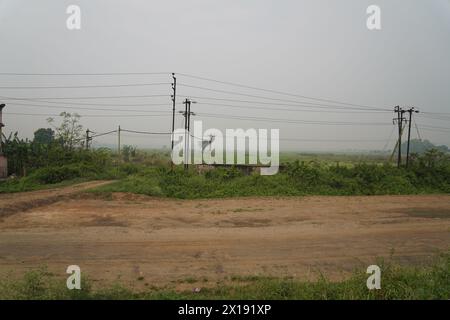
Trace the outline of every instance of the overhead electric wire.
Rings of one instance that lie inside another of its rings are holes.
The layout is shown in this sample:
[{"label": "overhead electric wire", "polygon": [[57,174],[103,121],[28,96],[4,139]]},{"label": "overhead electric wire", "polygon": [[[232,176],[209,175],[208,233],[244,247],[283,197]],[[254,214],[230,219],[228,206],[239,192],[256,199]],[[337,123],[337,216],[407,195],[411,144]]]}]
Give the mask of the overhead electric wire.
[{"label": "overhead electric wire", "polygon": [[[283,111],[302,112],[306,112],[329,113],[342,113],[363,114],[372,113],[379,114],[383,114],[388,112],[390,113],[393,111],[373,111],[369,110],[367,111],[363,110],[359,111],[358,110],[350,111],[342,110],[344,111],[338,110],[340,111],[334,110],[307,110],[295,108],[276,108],[266,107],[254,106],[232,105],[228,104],[212,103],[209,102],[203,105],[206,106],[220,106],[232,108],[247,109],[251,110],[252,109],[264,110],[277,111]],[[297,107],[312,108],[316,108],[313,106],[299,106]],[[179,103],[179,105],[183,105],[183,103]],[[202,104],[198,106],[203,106]]]},{"label": "overhead electric wire", "polygon": [[129,98],[138,98],[159,97],[170,97],[170,95],[168,94],[159,94],[155,95],[142,95],[120,96],[92,96],[70,97],[5,97],[6,99],[15,100],[32,100],[36,101],[45,100],[60,100],[81,99],[108,99]]},{"label": "overhead electric wire", "polygon": [[[290,104],[286,103],[268,102],[257,101],[245,100],[232,99],[224,98],[213,97],[195,96],[191,96],[181,95],[182,97],[189,98],[209,100],[220,101],[225,101],[254,104],[270,105],[302,107],[314,108],[331,109],[329,108],[348,110],[368,110],[368,109],[352,107],[338,106],[332,106],[312,103],[307,105],[300,103],[295,104],[291,103]],[[381,111],[392,112],[392,110],[388,109],[370,109],[374,111],[377,110]]]},{"label": "overhead electric wire", "polygon": [[125,72],[103,73],[14,73],[2,72],[0,75],[7,76],[115,76],[138,75],[171,75],[171,72]]},{"label": "overhead electric wire", "polygon": [[413,117],[414,124],[417,132],[417,133],[419,140],[422,141],[422,140],[419,130],[417,123]]},{"label": "overhead electric wire", "polygon": [[[111,117],[126,118],[147,117],[162,117],[169,116],[173,113],[170,112],[165,113],[167,114],[139,114],[127,115],[123,114],[119,115],[108,114],[96,115],[92,115],[86,114],[80,115],[78,116],[88,118],[91,117],[106,117],[104,118]],[[59,114],[42,114],[28,113],[6,112],[3,114],[8,115],[30,116],[43,116],[54,117],[58,117],[61,115]]]},{"label": "overhead electric wire", "polygon": [[321,125],[319,124],[330,125],[364,125],[368,126],[373,125],[385,126],[391,124],[381,123],[355,122],[339,122],[323,121],[301,120],[290,119],[270,118],[259,117],[243,116],[236,116],[220,114],[203,113],[199,113],[196,115],[200,116],[217,118],[230,119],[241,120],[246,121],[251,120],[255,121],[274,122],[294,123],[311,124],[316,124]]},{"label": "overhead electric wire", "polygon": [[450,128],[448,127],[443,127],[428,125],[422,125],[421,123],[421,127],[423,128],[426,127],[435,129],[450,130]]},{"label": "overhead electric wire", "polygon": [[[85,103],[77,102],[69,101],[71,102],[62,101],[64,102],[56,101],[36,100],[28,98],[13,98],[14,100],[12,101],[27,101],[43,103],[54,104],[60,104],[62,103],[70,105],[76,105],[97,106],[119,106],[123,107],[130,106],[165,106],[168,104],[166,103],[147,103],[131,104],[127,104],[119,103],[121,104],[107,103]],[[12,98],[7,97],[3,96],[0,96],[0,98],[7,100]],[[5,101],[9,104],[13,104],[15,102],[9,102]]]},{"label": "overhead electric wire", "polygon": [[[230,119],[248,121],[258,121],[278,123],[294,123],[305,124],[328,125],[349,125],[372,126],[385,126],[391,124],[381,123],[357,122],[340,122],[324,121],[308,120],[273,118],[258,117],[244,116],[237,116],[221,114],[207,113],[201,113],[197,115],[199,116],[216,118],[225,119]],[[166,114],[123,114],[119,115],[109,114],[94,115],[88,114],[80,115],[80,117],[118,117],[127,118],[163,116],[168,116],[172,114],[169,110]],[[37,116],[61,116],[58,114],[43,114],[23,113],[9,112],[4,114],[16,115]]]},{"label": "overhead electric wire", "polygon": [[164,85],[168,85],[172,84],[168,82],[166,83],[154,83],[132,84],[123,84],[101,85],[89,85],[67,86],[0,86],[0,89],[6,90],[15,89],[13,90],[20,89],[28,90],[41,89],[74,89],[97,88],[105,88],[128,87],[132,87],[151,86]]},{"label": "overhead electric wire", "polygon": [[90,136],[90,138],[94,138],[102,136],[107,135],[114,133],[117,133],[118,130],[115,130],[111,131],[103,133],[97,134]]},{"label": "overhead electric wire", "polygon": [[440,115],[449,115],[450,117],[450,113],[440,112],[434,112],[424,111],[426,112],[421,112],[421,114],[425,114]]},{"label": "overhead electric wire", "polygon": [[[387,140],[377,139],[312,139],[292,138],[279,138],[280,141],[291,141],[312,142],[383,142]],[[208,141],[210,141],[206,139],[201,139],[197,137],[193,136],[192,137],[199,140]],[[234,136],[224,136],[227,137],[236,137]],[[269,140],[269,138],[266,139]]]},{"label": "overhead electric wire", "polygon": [[[279,95],[317,101],[322,103],[314,103],[306,101],[291,100],[232,91],[218,89],[182,83],[177,84],[182,87],[256,98],[264,101],[241,100],[218,97],[210,97],[188,96],[191,98],[218,101],[226,101],[250,104],[246,106],[229,104],[209,103],[205,105],[220,106],[232,108],[254,109],[265,110],[307,112],[350,113],[354,114],[371,112],[373,113],[392,112],[392,109],[381,108],[329,99],[320,98],[251,86],[231,82],[223,81],[181,73],[176,74],[182,76],[199,80],[207,81]],[[146,106],[155,105],[163,106],[167,104],[138,104],[82,103],[75,101],[78,99],[112,99],[135,98],[165,97],[170,98],[170,94],[161,94],[157,95],[136,95],[102,96],[60,97],[0,97],[7,100],[36,102],[40,103],[96,106]],[[326,125],[352,125],[375,126],[385,126],[389,124],[381,123],[338,121],[324,121],[292,119],[269,118],[253,116],[242,116],[208,113],[200,113],[199,116],[238,120]],[[159,82],[157,83],[143,83],[78,85],[64,86],[0,86],[0,89],[71,89],[127,87],[159,85],[168,85],[170,82]],[[35,76],[101,76],[124,75],[171,75],[169,72],[134,72],[130,73],[0,73],[0,75]],[[68,108],[84,110],[149,113],[164,112],[159,110],[123,110],[104,108],[86,108],[65,106],[61,108]],[[85,117],[135,117],[162,116],[171,115],[170,110],[165,114],[133,114],[123,115],[115,114],[81,115]],[[450,121],[446,116],[450,113],[428,112],[422,112],[425,118],[433,120]],[[33,106],[47,108],[59,109],[61,106],[51,106],[39,104],[25,104],[5,101],[9,104],[29,107]],[[449,132],[450,128],[429,125],[425,125],[420,128],[431,131]],[[39,116],[60,116],[52,114],[38,114],[9,112],[4,114]],[[307,110],[301,110],[290,108],[263,107],[259,105],[274,106],[283,106],[301,108],[310,108]],[[171,133],[155,133],[127,130],[132,133],[149,134],[173,134]],[[47,100],[76,100],[72,101],[45,101]]]},{"label": "overhead electric wire", "polygon": [[396,128],[397,127],[393,126],[390,134],[388,139],[387,139],[386,143],[383,148],[382,151],[386,151],[389,144],[389,142],[391,142],[393,134]]},{"label": "overhead electric wire", "polygon": [[173,133],[161,132],[154,132],[140,131],[124,129],[121,128],[121,131],[133,133],[139,134],[156,135],[170,135]]},{"label": "overhead electric wire", "polygon": [[36,104],[11,103],[8,104],[15,106],[13,105],[28,107],[50,108],[55,109],[69,109],[82,110],[103,111],[107,111],[128,112],[140,112],[149,113],[162,112],[166,112],[166,110],[145,110],[127,109],[123,109],[103,108],[81,107],[58,106],[52,106]]},{"label": "overhead electric wire", "polygon": [[135,138],[146,139],[150,138],[155,139],[166,139],[168,138],[160,135],[147,135],[143,136],[141,135],[127,134],[121,133],[121,136],[126,137],[132,138],[135,139]]},{"label": "overhead electric wire", "polygon": [[428,119],[434,120],[445,121],[450,121],[450,117],[442,116],[435,116],[421,115],[421,117]]},{"label": "overhead electric wire", "polygon": [[431,128],[426,126],[420,126],[421,128],[421,130],[428,131],[438,132],[445,133],[450,133],[450,130],[442,129]]},{"label": "overhead electric wire", "polygon": [[230,82],[217,80],[209,78],[203,77],[182,73],[176,73],[179,75],[195,79],[201,80],[218,83],[232,86],[239,87],[266,92],[274,93],[276,94],[288,96],[302,98],[310,100],[321,101],[339,104],[344,105],[360,107],[367,108],[374,108],[366,105],[344,102],[336,100],[319,98],[302,95],[274,90],[261,88],[247,85]]},{"label": "overhead electric wire", "polygon": [[[291,141],[312,142],[384,142],[387,140],[383,139],[320,139],[312,138],[314,139],[296,138],[279,138],[280,141]],[[210,136],[201,138],[196,136],[192,134],[189,134],[192,138],[203,141],[209,141]],[[223,137],[230,138],[237,138],[236,136],[230,135],[223,135]],[[268,136],[265,140],[269,140]],[[388,139],[391,140],[391,138]]]},{"label": "overhead electric wire", "polygon": [[[274,98],[256,95],[242,93],[230,91],[221,90],[204,87],[199,86],[195,86],[183,84],[182,83],[177,85],[181,86],[198,89],[221,93],[236,95],[249,97],[267,100],[285,102],[293,103],[298,104],[308,104],[315,105],[315,104],[305,101],[288,100],[286,99]],[[361,109],[366,110],[373,110],[392,111],[389,109],[376,108],[366,107],[366,108],[360,107]],[[336,105],[330,105],[320,104],[321,106],[336,107]],[[341,106],[337,106],[344,108],[348,108],[345,106]]]}]

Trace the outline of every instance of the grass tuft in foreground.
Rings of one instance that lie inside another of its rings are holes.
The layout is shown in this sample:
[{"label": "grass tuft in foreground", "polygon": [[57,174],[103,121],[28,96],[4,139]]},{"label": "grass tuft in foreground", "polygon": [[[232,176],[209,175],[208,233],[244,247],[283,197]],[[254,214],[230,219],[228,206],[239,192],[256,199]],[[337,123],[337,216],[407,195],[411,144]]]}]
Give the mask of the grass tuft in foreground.
[{"label": "grass tuft in foreground", "polygon": [[431,266],[425,267],[403,267],[390,263],[380,263],[379,265],[382,271],[381,282],[382,289],[369,291],[366,286],[367,275],[364,271],[356,272],[348,279],[340,282],[330,282],[322,276],[318,281],[310,282],[302,282],[290,279],[281,279],[262,277],[232,277],[232,284],[220,284],[212,288],[203,288],[197,293],[190,291],[178,292],[169,288],[154,288],[141,292],[134,292],[117,284],[110,287],[97,290],[93,290],[88,279],[82,278],[82,290],[67,290],[64,279],[58,279],[43,268],[28,273],[19,281],[13,281],[9,276],[3,276],[0,282],[0,299],[146,299],[236,299],[241,300],[264,299],[313,299],[328,300],[351,299],[450,299],[450,252],[437,257]]}]

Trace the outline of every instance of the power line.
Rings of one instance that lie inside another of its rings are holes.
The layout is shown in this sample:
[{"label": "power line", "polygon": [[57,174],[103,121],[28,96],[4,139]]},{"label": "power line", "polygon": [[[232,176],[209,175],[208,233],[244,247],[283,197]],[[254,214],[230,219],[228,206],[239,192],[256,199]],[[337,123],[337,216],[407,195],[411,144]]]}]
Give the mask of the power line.
[{"label": "power line", "polygon": [[73,89],[96,88],[105,88],[126,87],[130,87],[153,86],[164,85],[168,85],[171,83],[144,83],[142,84],[125,84],[103,85],[89,85],[67,86],[0,86],[0,89],[24,89],[28,90],[33,89]]},{"label": "power line", "polygon": [[[221,101],[226,101],[243,103],[256,104],[269,105],[288,106],[305,107],[314,108],[331,109],[329,108],[348,110],[369,110],[364,108],[351,107],[339,106],[334,106],[318,104],[311,103],[305,102],[309,105],[307,105],[300,103],[284,103],[266,102],[246,100],[230,99],[224,98],[210,97],[198,96],[194,96],[190,95],[189,97],[191,98],[208,100]],[[369,109],[374,111],[377,110],[381,111],[392,112],[391,110],[387,109]],[[187,95],[183,97],[188,97]]]},{"label": "power line", "polygon": [[[387,140],[379,139],[314,139],[290,138],[279,138],[280,141],[290,141],[311,142],[384,142]],[[203,138],[201,138],[191,135],[194,138],[198,140],[206,140]],[[231,136],[223,135],[226,137],[236,138],[236,136]],[[269,140],[269,138],[266,139]]]},{"label": "power line", "polygon": [[118,132],[116,131],[118,130],[115,130],[107,132],[103,133],[97,134],[91,136],[90,139],[102,136],[108,135],[114,133]]},{"label": "power line", "polygon": [[153,135],[170,135],[173,133],[167,132],[156,132],[138,131],[125,129],[121,129],[121,131],[132,133],[140,134]]},{"label": "power line", "polygon": [[386,151],[389,144],[389,141],[390,143],[395,130],[395,126],[393,126],[390,134],[388,139],[387,139],[386,143],[383,148],[383,149],[381,150]]},{"label": "power line", "polygon": [[[275,108],[267,107],[253,106],[233,105],[228,104],[212,103],[208,102],[205,106],[220,106],[232,108],[251,109],[267,110],[274,111],[282,111],[303,112],[307,112],[330,113],[346,113],[359,114],[357,113],[363,114],[372,113],[379,114],[383,114],[388,112],[391,113],[391,111],[373,111],[369,110],[369,111],[364,110],[358,111],[357,110],[353,111],[339,110],[340,111],[334,110],[311,110],[309,109],[307,110],[295,108]],[[298,107],[305,108],[316,108],[313,106],[304,106],[298,105]]]},{"label": "power line", "polygon": [[428,128],[437,129],[446,130],[450,130],[450,128],[446,127],[433,126],[427,125],[421,125],[422,128]]},{"label": "power line", "polygon": [[176,73],[179,75],[195,79],[203,80],[232,86],[245,88],[255,90],[273,93],[288,96],[297,97],[312,100],[328,102],[344,105],[360,107],[373,109],[373,107],[365,105],[349,103],[336,100],[319,98],[302,95],[284,92],[275,90],[267,89],[251,86],[236,83],[232,82],[222,81],[209,78],[203,77],[182,73]]},{"label": "power line", "polygon": [[292,123],[313,124],[322,125],[320,124],[329,125],[370,125],[385,126],[390,124],[382,123],[372,123],[350,122],[340,122],[322,121],[318,121],[298,120],[292,119],[270,118],[259,117],[243,116],[236,116],[220,114],[204,113],[200,113],[199,116],[218,118],[228,119],[243,120],[249,120],[269,122],[277,122]]},{"label": "power line", "polygon": [[[199,116],[215,118],[229,119],[247,121],[256,121],[280,123],[297,123],[306,124],[329,125],[358,125],[381,126],[386,126],[390,124],[378,122],[350,122],[328,121],[308,120],[304,120],[280,118],[271,118],[247,116],[236,116],[223,114],[207,113],[200,113]],[[121,109],[121,110],[102,108],[71,108],[74,109],[100,111],[134,112],[151,113],[151,114],[101,114],[97,115],[87,114],[79,115],[82,117],[121,117],[132,118],[139,117],[166,116],[172,113],[170,111],[156,110],[145,110]],[[30,116],[60,116],[60,114],[27,113],[13,112],[8,112],[9,115]],[[434,130],[447,132],[450,128],[431,126],[421,126],[427,130]],[[35,106],[61,109],[60,107],[46,106],[42,105],[24,105],[27,106]],[[160,113],[158,114],[153,114],[154,113]]]},{"label": "power line", "polygon": [[450,113],[446,113],[432,112],[422,112],[422,114],[427,114],[442,115],[450,115]]},{"label": "power line", "polygon": [[434,116],[422,115],[422,117],[433,120],[446,121],[450,121],[450,117],[442,116]]},{"label": "power line", "polygon": [[82,110],[103,111],[107,111],[128,112],[142,112],[149,113],[162,112],[166,112],[166,110],[146,110],[124,109],[102,108],[83,107],[79,107],[57,106],[52,106],[36,104],[11,103],[8,103],[8,105],[13,105],[29,107],[49,108],[56,109],[69,109]]},{"label": "power line", "polygon": [[[100,117],[98,118],[107,117],[130,118],[141,117],[164,117],[169,115],[172,113],[169,113],[165,114],[143,114],[125,115],[121,114],[121,115],[106,114],[96,115],[89,115],[83,114],[85,115],[80,115],[78,116],[88,118],[91,117]],[[23,113],[10,112],[6,113],[3,113],[8,115],[29,116],[39,116],[58,117],[62,115],[58,114],[45,114],[27,113]]]},{"label": "power line", "polygon": [[[274,101],[286,102],[300,104],[302,103],[316,105],[306,101],[299,101],[283,99],[267,97],[263,96],[248,94],[240,93],[231,91],[219,90],[205,87],[195,86],[183,84],[179,84],[180,86],[199,89],[204,90],[216,92],[249,97],[262,99]],[[371,107],[364,108],[360,107],[360,109],[366,110],[372,110],[391,111],[387,109],[375,108],[369,108]],[[320,104],[321,106],[336,107],[338,106],[335,105],[328,105]],[[348,107],[339,106],[337,107],[347,108]]]},{"label": "power line", "polygon": [[[218,114],[202,113],[201,115],[205,117],[209,117],[227,119],[246,120],[250,120],[268,122],[276,122],[295,123],[325,125],[374,125],[385,126],[385,123],[371,123],[349,122],[342,122],[320,121],[315,121],[288,119],[271,118],[238,116],[233,116]],[[112,114],[90,115],[88,114],[80,115],[80,117],[125,117],[129,118],[142,117],[166,116],[172,113],[167,111],[165,114],[140,114],[116,115]],[[60,114],[46,114],[24,113],[9,112],[5,114],[13,115],[34,116],[60,116]]]},{"label": "power line", "polygon": [[2,72],[4,73],[0,73],[0,75],[7,76],[118,76],[139,75],[168,75],[172,73],[168,72],[129,72],[101,73],[10,73]]},{"label": "power line", "polygon": [[415,120],[415,118],[413,118],[414,123],[417,133],[417,135],[420,141],[422,141],[422,140],[419,130],[417,123]]},{"label": "power line", "polygon": [[[62,103],[70,105],[76,105],[97,106],[119,106],[123,107],[130,106],[165,106],[168,104],[166,103],[156,103],[158,104],[152,103],[146,103],[132,104],[128,104],[100,103],[90,103],[72,102],[74,101],[66,102],[67,101],[59,102],[55,101],[37,100],[30,98],[9,98],[4,96],[0,96],[0,98],[6,100],[10,99],[8,100],[14,99],[14,101],[27,101],[43,103],[54,104],[60,104]],[[16,104],[18,103],[14,103],[8,102],[8,104]]]},{"label": "power line", "polygon": [[[134,139],[138,138],[142,139],[146,139],[150,138],[155,139],[162,139],[166,140],[168,138],[160,135],[147,135],[143,136],[141,135],[127,134],[123,134],[122,132],[121,136],[126,137],[132,138]],[[121,131],[123,131],[122,129]]]},{"label": "power line", "polygon": [[34,97],[30,98],[24,97],[4,97],[4,98],[12,100],[59,100],[80,99],[106,99],[127,98],[138,98],[159,97],[170,97],[170,95],[166,94],[159,94],[155,95],[142,95],[120,96],[93,96],[71,97]]}]

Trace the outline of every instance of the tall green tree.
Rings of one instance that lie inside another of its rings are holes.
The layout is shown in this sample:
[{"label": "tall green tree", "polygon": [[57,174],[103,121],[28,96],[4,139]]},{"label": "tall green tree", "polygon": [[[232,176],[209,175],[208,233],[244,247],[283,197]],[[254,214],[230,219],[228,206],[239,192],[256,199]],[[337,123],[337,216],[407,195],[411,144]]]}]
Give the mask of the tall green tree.
[{"label": "tall green tree", "polygon": [[65,150],[71,151],[78,147],[82,146],[84,140],[83,129],[82,125],[79,122],[81,116],[76,113],[71,114],[67,112],[63,112],[59,115],[63,118],[59,125],[55,125],[55,121],[54,118],[48,118],[47,120],[50,125],[55,129],[56,133],[56,138],[61,144]]},{"label": "tall green tree", "polygon": [[35,143],[48,145],[52,143],[54,141],[55,137],[55,133],[53,129],[49,128],[40,128],[34,132],[34,138],[33,142]]}]

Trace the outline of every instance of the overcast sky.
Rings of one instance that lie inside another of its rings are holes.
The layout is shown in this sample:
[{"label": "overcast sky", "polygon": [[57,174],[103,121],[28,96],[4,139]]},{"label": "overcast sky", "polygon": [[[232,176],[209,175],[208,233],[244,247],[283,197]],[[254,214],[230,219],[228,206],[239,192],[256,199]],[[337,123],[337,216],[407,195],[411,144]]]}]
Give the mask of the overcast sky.
[{"label": "overcast sky", "polygon": [[[316,98],[343,102],[379,109],[392,109],[396,105],[416,107],[427,114],[418,114],[417,119],[421,136],[439,144],[450,144],[450,132],[441,128],[449,128],[450,118],[450,0],[344,0],[174,0],[170,1],[126,0],[71,0],[0,0],[0,74],[0,96],[11,98],[34,98],[30,100],[0,99],[7,104],[4,119],[6,133],[17,131],[24,137],[31,137],[36,129],[47,126],[47,115],[67,111],[80,113],[82,125],[98,133],[113,130],[118,126],[131,130],[167,132],[171,130],[170,71]],[[336,103],[284,95],[187,77],[180,74],[178,78],[178,102],[190,95],[197,103],[191,107],[205,128],[279,128],[283,150],[320,150],[383,149],[392,131],[393,113],[355,110],[348,104],[343,108],[331,108]],[[124,143],[145,147],[169,145],[169,136],[141,136],[127,132],[122,139]],[[3,87],[116,85],[115,84],[156,84],[160,85],[99,88],[41,89],[7,89]],[[368,31],[366,8],[374,3],[381,8],[381,31]],[[81,30],[68,30],[66,8],[73,3],[81,8]],[[136,73],[140,72],[164,74],[98,76],[8,75],[4,73],[52,74],[57,73]],[[97,139],[96,144],[115,143],[116,137],[112,135]],[[85,98],[142,95],[153,97],[93,99]],[[279,119],[275,122],[236,119],[250,117]],[[228,93],[188,87],[192,86],[232,92]],[[177,116],[177,128],[182,123],[182,116]],[[286,122],[281,119],[301,120],[306,122]],[[354,122],[366,122],[370,125],[353,125]],[[387,147],[392,149],[395,133]],[[288,139],[302,139],[315,141],[292,141]],[[94,108],[115,109],[103,111]]]}]

